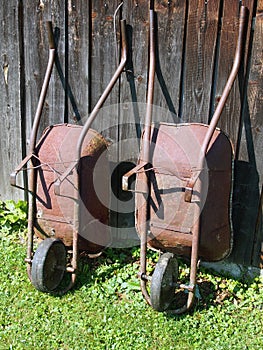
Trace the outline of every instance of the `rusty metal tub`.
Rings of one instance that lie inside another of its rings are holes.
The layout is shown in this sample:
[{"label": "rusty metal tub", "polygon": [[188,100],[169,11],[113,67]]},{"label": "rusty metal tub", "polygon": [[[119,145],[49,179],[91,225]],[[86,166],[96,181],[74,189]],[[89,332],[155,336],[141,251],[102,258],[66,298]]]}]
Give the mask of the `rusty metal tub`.
[{"label": "rusty metal tub", "polygon": [[[110,234],[108,228],[108,216],[109,188],[110,180],[107,155],[107,142],[100,134],[90,128],[84,140],[79,166],[80,186],[80,199],[75,198],[74,183],[74,175],[72,171],[63,182],[60,187],[60,194],[56,195],[54,189],[54,185],[59,177],[62,175],[67,167],[74,165],[75,150],[74,146],[77,142],[82,130],[81,126],[69,124],[62,124],[48,127],[41,138],[36,148],[36,157],[34,157],[34,166],[39,167],[37,174],[36,209],[36,219],[34,224],[37,235],[42,239],[49,237],[59,238],[68,247],[72,247],[73,243],[74,219],[74,206],[76,201],[79,200],[80,218],[79,249],[94,254],[98,253],[110,243]],[[98,197],[97,193],[98,189],[103,195],[103,202]]]},{"label": "rusty metal tub", "polygon": [[[148,209],[150,233],[148,237],[148,244],[153,248],[171,252],[176,254],[190,257],[191,252],[193,227],[199,215],[201,215],[199,257],[207,261],[216,261],[225,258],[230,252],[232,247],[231,212],[232,157],[233,153],[232,143],[226,135],[218,129],[215,130],[206,155],[206,162],[198,181],[202,182],[202,193],[194,192],[192,202],[185,201],[185,189],[189,180],[197,169],[198,154],[208,128],[206,124],[173,124],[161,123],[152,127],[150,152],[151,162],[151,168],[146,172],[150,190],[148,196],[149,209]],[[142,193],[144,186],[145,176],[144,172],[138,172],[136,186],[136,223],[137,231],[141,236],[141,228],[144,223],[144,217],[145,193]]]}]

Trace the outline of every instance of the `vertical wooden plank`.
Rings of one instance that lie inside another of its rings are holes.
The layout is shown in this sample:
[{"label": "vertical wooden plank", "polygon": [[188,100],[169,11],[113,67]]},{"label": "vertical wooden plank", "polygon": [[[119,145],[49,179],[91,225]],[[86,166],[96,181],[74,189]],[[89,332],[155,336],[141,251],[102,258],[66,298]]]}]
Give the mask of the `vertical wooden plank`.
[{"label": "vertical wooden plank", "polygon": [[[235,53],[238,33],[239,21],[239,11],[240,5],[236,0],[232,0],[224,2],[220,40],[220,51],[219,55],[216,91],[214,105],[216,105],[220,99],[222,93],[231,70]],[[244,84],[244,77],[247,63],[245,59],[239,73],[239,75],[234,84],[219,121],[219,127],[223,130],[230,136],[236,150],[238,135],[238,127],[240,119],[242,92],[242,84]],[[253,9],[253,5],[254,1],[246,1],[250,11],[250,19],[247,32],[246,47],[246,52],[248,48],[248,39],[250,34]],[[246,53],[244,55],[246,58]]]},{"label": "vertical wooden plank", "polygon": [[0,86],[0,108],[1,112],[0,125],[0,191],[0,200],[23,198],[23,193],[15,188],[11,188],[9,180],[9,175],[21,160],[22,156],[22,129],[23,108],[21,99],[22,95],[21,92],[23,88],[23,73],[20,58],[21,53],[20,38],[21,34],[20,30],[21,12],[21,2],[18,0],[12,0],[4,3],[1,8],[0,17],[1,26],[0,27],[0,55],[1,63]]},{"label": "vertical wooden plank", "polygon": [[[90,94],[89,95],[90,99],[89,103],[90,111],[93,109],[99,98],[107,86],[116,70],[119,63],[116,53],[116,37],[117,31],[119,36],[119,26],[116,22],[116,34],[114,31],[114,14],[120,2],[116,0],[112,1],[103,1],[91,1],[91,8],[90,13],[91,19],[90,52],[89,60],[90,64],[89,73]],[[112,246],[117,245],[116,241],[118,234],[117,224],[119,215],[118,206],[118,201],[114,187],[117,180],[116,173],[116,168],[119,162],[119,148],[118,144],[119,134],[119,80],[115,85],[96,118],[92,126],[96,130],[109,140],[109,146],[108,151],[110,167],[110,171],[112,175],[109,180],[112,184],[110,208],[110,221],[112,237]]]},{"label": "vertical wooden plank", "polygon": [[115,173],[116,181],[115,191],[116,195],[114,205],[118,214],[114,219],[114,224],[116,227],[114,234],[115,240],[120,245],[122,241],[126,244],[135,244],[139,242],[135,228],[134,217],[134,196],[130,193],[124,193],[121,189],[121,177],[126,172],[137,162],[139,151],[140,140],[145,114],[145,108],[147,85],[148,53],[149,1],[139,1],[129,0],[124,2],[123,9],[123,17],[127,23],[128,55],[128,62],[126,72],[121,76],[120,95],[119,118],[118,151],[118,167]]},{"label": "vertical wooden plank", "polygon": [[[126,76],[123,76],[121,86],[121,103],[123,103],[123,107],[120,114],[120,140],[131,139],[136,140],[131,144],[122,142],[119,149],[120,157],[124,159],[129,159],[136,162],[139,154],[139,143],[145,117],[148,70],[148,61],[149,11],[150,7],[149,2],[141,1],[128,1],[124,6],[123,12],[128,24],[128,33],[130,53]],[[185,15],[185,1],[155,1],[156,25],[156,44],[157,48],[156,53],[156,67],[153,121],[159,121],[176,122],[179,106],[179,96],[183,40],[183,36]]]},{"label": "vertical wooden plank", "polygon": [[139,155],[139,146],[141,134],[145,116],[145,109],[147,86],[148,56],[149,3],[144,1],[136,1],[130,0],[124,3],[123,16],[127,22],[128,56],[128,61],[126,74],[122,74],[120,96],[120,116],[119,139],[121,142],[119,149],[119,157],[121,161],[129,160],[136,163]]},{"label": "vertical wooden plank", "polygon": [[157,33],[156,44],[157,48],[156,67],[156,78],[155,89],[154,104],[158,106],[169,110],[173,114],[167,114],[165,122],[177,122],[179,111],[181,77],[184,54],[184,33],[187,17],[187,2],[182,0],[176,1],[156,1],[155,7],[157,16]]},{"label": "vertical wooden plank", "polygon": [[[251,59],[254,31],[254,25],[255,9],[256,1],[250,0],[243,1],[243,5],[247,7],[249,11],[249,16],[247,29],[246,44],[246,48],[244,53],[243,62],[240,68],[239,77],[239,82],[241,97],[241,112],[239,122],[238,129],[235,146],[235,158],[239,160],[249,161],[249,159],[255,164],[255,159],[253,147],[250,147],[251,142],[252,139],[251,128],[245,128],[245,125],[250,117],[247,92],[248,90],[248,78],[250,73],[249,71]],[[249,132],[249,135],[246,134]],[[236,131],[233,132],[236,133]]]},{"label": "vertical wooden plank", "polygon": [[[253,45],[251,59],[251,66],[248,84],[247,97],[250,115],[249,121],[250,121],[251,132],[253,137],[251,144],[253,145],[256,167],[259,179],[260,198],[257,213],[257,218],[255,228],[254,245],[253,249],[252,262],[253,266],[259,266],[260,262],[260,255],[263,239],[263,224],[262,220],[263,214],[262,199],[263,193],[263,159],[262,155],[263,143],[263,120],[262,122],[263,109],[263,58],[262,54],[263,50],[263,1],[259,0],[257,4],[257,10],[255,18],[255,27]],[[242,146],[241,148],[241,155],[242,153]]]},{"label": "vertical wooden plank", "polygon": [[[236,43],[238,32],[238,23],[239,5],[237,1],[233,0],[225,2],[224,0],[224,5],[222,17],[222,21],[220,37],[220,49],[218,63],[217,82],[216,80],[215,107],[219,101],[232,67],[236,47]],[[229,135],[234,145],[236,144],[241,106],[241,98],[238,81],[236,80],[222,113],[218,126]],[[233,195],[233,209],[232,218],[233,224],[234,244],[230,259],[229,260],[236,262],[240,262],[244,255],[241,251],[239,247],[242,243],[242,234],[240,234],[241,227],[239,227],[239,216],[242,212],[236,189],[235,190],[235,195]],[[243,169],[237,172],[240,178],[239,180],[236,175],[234,183],[236,187],[237,182],[241,182],[244,180],[241,177],[244,171]]]},{"label": "vertical wooden plank", "polygon": [[[250,149],[250,156],[242,156],[240,150],[240,137],[239,133],[243,126],[243,120],[249,121],[249,112],[246,106],[247,101],[246,90],[246,85],[247,59],[249,58],[250,36],[252,25],[252,18],[254,1],[247,1],[246,4],[250,11],[250,19],[248,25],[246,48],[244,55],[244,59],[239,72],[238,78],[234,84],[233,88],[227,101],[220,120],[219,125],[230,137],[236,151],[234,173],[234,187],[232,208],[233,206],[232,216],[234,236],[234,244],[232,253],[229,259],[234,262],[243,264],[250,265],[254,241],[254,232],[259,198],[258,183],[258,174],[255,165],[254,150]],[[232,66],[235,51],[238,32],[238,24],[239,4],[234,1],[224,2],[221,37],[216,99],[219,100]],[[251,145],[251,137],[252,135],[250,126],[247,124],[245,128],[250,137],[246,141],[246,145]]]},{"label": "vertical wooden plank", "polygon": [[[247,114],[243,122],[244,126],[241,142],[239,158],[243,160],[254,161],[256,165],[259,176],[259,183],[262,184],[263,180],[263,160],[261,151],[263,147],[262,138],[262,116],[263,108],[262,104],[263,96],[263,75],[262,64],[263,60],[262,55],[263,19],[262,13],[263,9],[263,1],[259,0],[257,6],[257,11],[254,20],[254,26],[253,45],[250,54],[251,66],[249,76],[246,97],[245,95],[247,106]],[[246,127],[250,129],[250,134],[246,129]],[[251,140],[247,140],[250,136]]]},{"label": "vertical wooden plank", "polygon": [[[115,51],[114,17],[115,10],[119,4],[118,0],[112,1],[95,1],[91,1],[91,15],[92,21],[91,26],[92,34],[90,37],[91,41],[90,58],[90,111],[94,106],[110,81],[117,67]],[[117,139],[118,109],[117,104],[119,100],[119,85],[117,83],[111,92],[101,111],[93,124],[93,128],[103,133],[103,135],[109,138],[115,142]]]},{"label": "vertical wooden plank", "polygon": [[210,102],[213,82],[218,26],[218,20],[220,8],[220,0],[207,1],[194,0],[189,2],[189,9],[187,30],[186,45],[185,74],[183,88],[183,95],[182,120],[187,121],[203,122],[207,123],[210,109]]},{"label": "vertical wooden plank", "polygon": [[89,68],[90,59],[89,55],[90,51],[90,40],[91,36],[90,29],[91,1],[72,0],[67,3],[68,21],[67,25],[68,29],[68,53],[67,57],[68,77],[67,96],[69,107],[69,122],[81,122],[82,118],[88,115],[89,111],[89,98],[90,90],[89,92],[90,66]]}]

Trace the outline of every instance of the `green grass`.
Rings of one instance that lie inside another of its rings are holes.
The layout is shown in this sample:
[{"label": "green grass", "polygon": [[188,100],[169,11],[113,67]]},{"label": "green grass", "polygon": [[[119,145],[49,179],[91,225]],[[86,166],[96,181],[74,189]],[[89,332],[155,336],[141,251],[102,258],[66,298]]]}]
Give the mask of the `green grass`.
[{"label": "green grass", "polygon": [[[155,312],[146,303],[141,294],[136,274],[138,270],[138,249],[106,250],[100,258],[93,260],[83,258],[81,262],[81,270],[76,287],[65,295],[58,297],[38,292],[30,283],[27,277],[24,261],[26,249],[24,240],[22,210],[13,223],[8,219],[4,225],[3,217],[7,215],[0,211],[1,228],[0,255],[1,266],[0,275],[0,349],[101,349],[183,349],[238,349],[263,349],[263,284],[258,278],[246,284],[227,278],[210,274],[202,269],[199,274],[199,291],[201,296],[192,312],[178,316]],[[188,271],[187,265],[181,264],[180,275],[184,279]],[[149,253],[150,269],[156,260],[156,254]]]}]

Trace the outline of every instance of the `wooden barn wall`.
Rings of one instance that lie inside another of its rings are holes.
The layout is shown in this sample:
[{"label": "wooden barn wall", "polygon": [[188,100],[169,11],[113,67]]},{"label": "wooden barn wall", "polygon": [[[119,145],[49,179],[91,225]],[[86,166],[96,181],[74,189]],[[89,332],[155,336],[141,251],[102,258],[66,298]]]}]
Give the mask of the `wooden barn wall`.
[{"label": "wooden barn wall", "polygon": [[[9,174],[26,154],[32,124],[48,58],[48,44],[45,22],[52,19],[57,47],[56,67],[52,76],[41,122],[41,131],[52,123],[83,123],[108,83],[116,68],[119,54],[118,48],[120,33],[118,21],[121,17],[127,19],[127,34],[129,46],[129,57],[126,69],[112,91],[97,119],[92,127],[102,133],[111,142],[110,159],[112,170],[121,163],[125,169],[136,162],[143,125],[147,87],[148,57],[148,32],[149,0],[125,0],[114,21],[114,13],[121,1],[81,0],[4,0],[0,12],[0,57],[1,61],[0,100],[1,117],[0,122],[0,200],[23,198],[23,192],[9,186]],[[187,0],[155,0],[157,31],[157,60],[154,105],[154,119],[171,122],[192,121],[208,123],[221,95],[233,61],[238,27],[239,0]],[[234,249],[230,259],[238,263],[256,266],[260,264],[260,252],[263,240],[262,218],[263,148],[263,106],[263,62],[262,58],[263,44],[263,0],[242,0],[250,12],[244,61],[237,80],[224,109],[219,125],[232,139],[235,150],[234,188],[233,203]],[[117,214],[124,203],[116,197],[112,216],[116,226],[133,228],[132,212]],[[116,26],[116,37],[113,31]],[[21,185],[24,178],[20,177]]]}]

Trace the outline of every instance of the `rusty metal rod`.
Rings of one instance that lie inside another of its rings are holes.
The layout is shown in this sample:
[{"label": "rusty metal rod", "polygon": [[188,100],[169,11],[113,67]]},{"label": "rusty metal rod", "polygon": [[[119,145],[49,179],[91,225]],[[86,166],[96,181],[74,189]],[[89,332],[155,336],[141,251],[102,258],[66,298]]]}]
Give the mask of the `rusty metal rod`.
[{"label": "rusty metal rod", "polygon": [[246,32],[246,28],[248,16],[248,9],[244,6],[242,6],[240,12],[239,27],[239,31],[236,49],[233,65],[228,79],[219,102],[214,113],[204,140],[202,146],[202,154],[206,154],[208,147],[221,115],[227,99],[233,86],[235,80],[239,70],[242,59],[242,56],[244,48]]},{"label": "rusty metal rod", "polygon": [[34,153],[36,144],[38,130],[45,100],[49,84],[52,71],[54,66],[56,49],[55,48],[55,43],[53,34],[52,23],[47,21],[48,38],[49,44],[49,57],[45,75],[36,112],[34,118],[30,139],[29,150],[28,154],[16,168],[10,176],[10,182],[12,186],[16,186],[16,179],[17,175],[23,168],[28,161],[30,161]]},{"label": "rusty metal rod", "polygon": [[76,149],[76,156],[73,165],[66,169],[66,170],[55,183],[54,186],[56,194],[59,194],[60,190],[59,189],[60,185],[67,177],[77,166],[81,156],[81,151],[84,140],[86,135],[97,115],[100,109],[103,105],[125,67],[127,60],[127,51],[126,26],[126,21],[121,19],[122,50],[121,59],[120,63],[118,67],[106,88],[92,111],[89,116],[85,124],[82,129],[82,131],[79,137]]},{"label": "rusty metal rod", "polygon": [[[241,57],[244,46],[244,40],[248,11],[243,5],[241,8],[239,26],[239,32],[237,45],[234,62],[231,72],[226,85],[224,89],[222,97],[217,107],[210,124],[206,135],[202,145],[200,156],[198,160],[199,165],[198,169],[203,169],[199,166],[204,166],[205,155],[217,124],[228,96],[232,87],[240,66],[241,61]],[[175,314],[179,314],[185,312],[191,308],[193,304],[195,297],[196,280],[198,257],[199,246],[200,230],[201,229],[200,225],[201,221],[200,218],[201,214],[201,210],[199,206],[197,207],[198,213],[197,219],[193,227],[193,234],[191,255],[190,270],[190,281],[189,285],[194,289],[189,291],[188,296],[187,303],[181,308],[170,311]],[[196,190],[200,197],[200,203],[202,203],[202,184],[199,180]],[[198,175],[195,181],[196,181],[199,175]]]},{"label": "rusty metal rod", "polygon": [[[52,71],[54,66],[56,50],[52,27],[52,23],[47,21],[47,26],[49,42],[49,56],[48,63],[44,79],[37,108],[34,119],[30,140],[29,152],[32,156],[35,152],[36,143],[39,126],[44,104],[51,76]],[[30,193],[28,200],[28,230],[27,257],[27,261],[30,261],[32,259],[33,245],[34,228],[35,212],[36,204],[35,200],[36,190],[36,169],[33,168],[32,157],[30,160],[30,165],[31,169],[29,173],[28,188]],[[27,270],[29,278],[31,279],[31,265],[29,262]]]},{"label": "rusty metal rod", "polygon": [[83,128],[78,140],[76,151],[76,158],[77,162],[80,159],[81,155],[81,150],[84,139],[86,135],[98,113],[100,109],[103,105],[114,86],[123,70],[124,70],[127,60],[127,51],[126,28],[126,22],[125,20],[121,20],[121,27],[122,43],[121,60],[119,65],[108,85],[99,99],[97,103],[88,118]]},{"label": "rusty metal rod", "polygon": [[[143,142],[143,152],[141,162],[147,165],[150,161],[150,151],[151,131],[152,115],[153,103],[155,70],[156,66],[155,49],[155,20],[154,18],[155,14],[153,9],[150,9],[149,20],[149,50],[150,54],[149,65],[149,76],[148,81],[147,100],[147,104],[145,122],[145,128]],[[144,218],[140,240],[140,284],[142,293],[145,299],[150,306],[151,304],[150,297],[146,287],[147,283],[147,279],[143,277],[146,275],[147,267],[147,260],[146,256],[147,250],[147,240],[148,224],[147,220],[148,212],[148,200],[147,198],[142,208],[143,213],[141,214]],[[144,173],[145,179],[144,183],[146,188],[145,187],[146,197],[149,192],[149,182],[145,171]]]},{"label": "rusty metal rod", "polygon": [[39,125],[47,92],[55,60],[55,54],[56,52],[54,39],[51,21],[47,22],[47,26],[49,42],[49,58],[44,80],[41,91],[37,108],[35,115],[31,134],[30,141],[30,148],[28,152],[33,153],[35,149],[38,129],[39,129]]},{"label": "rusty metal rod", "polygon": [[[124,69],[126,65],[127,59],[127,50],[126,27],[126,21],[121,19],[121,31],[122,43],[121,58],[120,63],[118,67],[106,88],[102,94],[90,115],[87,120],[82,130],[77,143],[76,152],[76,164],[80,162],[82,146],[85,138],[90,128],[100,109],[106,100],[114,86]],[[73,241],[73,251],[72,262],[71,260],[73,270],[76,271],[77,270],[78,248],[78,240],[80,229],[80,215],[79,204],[81,200],[80,197],[80,179],[78,170],[75,165],[74,170],[74,183],[75,191],[74,195],[75,199],[74,212],[74,218]],[[76,278],[76,274],[72,273],[73,277]]]},{"label": "rusty metal rod", "polygon": [[200,174],[201,169],[203,169],[205,158],[210,142],[215,130],[221,115],[227,99],[229,95],[232,88],[240,67],[245,42],[247,19],[248,21],[248,10],[246,6],[242,6],[240,10],[239,28],[239,32],[238,36],[236,50],[233,65],[228,79],[219,102],[214,113],[208,128],[208,130],[203,141],[201,148],[197,166],[197,171],[189,181],[186,189],[185,200],[189,203],[191,200],[193,188]]},{"label": "rusty metal rod", "polygon": [[149,49],[150,53],[149,68],[148,84],[147,89],[147,104],[146,109],[145,124],[143,142],[143,152],[141,160],[149,164],[150,158],[149,160],[150,154],[150,148],[151,130],[152,118],[153,102],[154,90],[155,72],[156,64],[155,49],[156,51],[155,37],[154,10],[150,10],[150,15],[149,23],[150,27],[149,34]]}]

